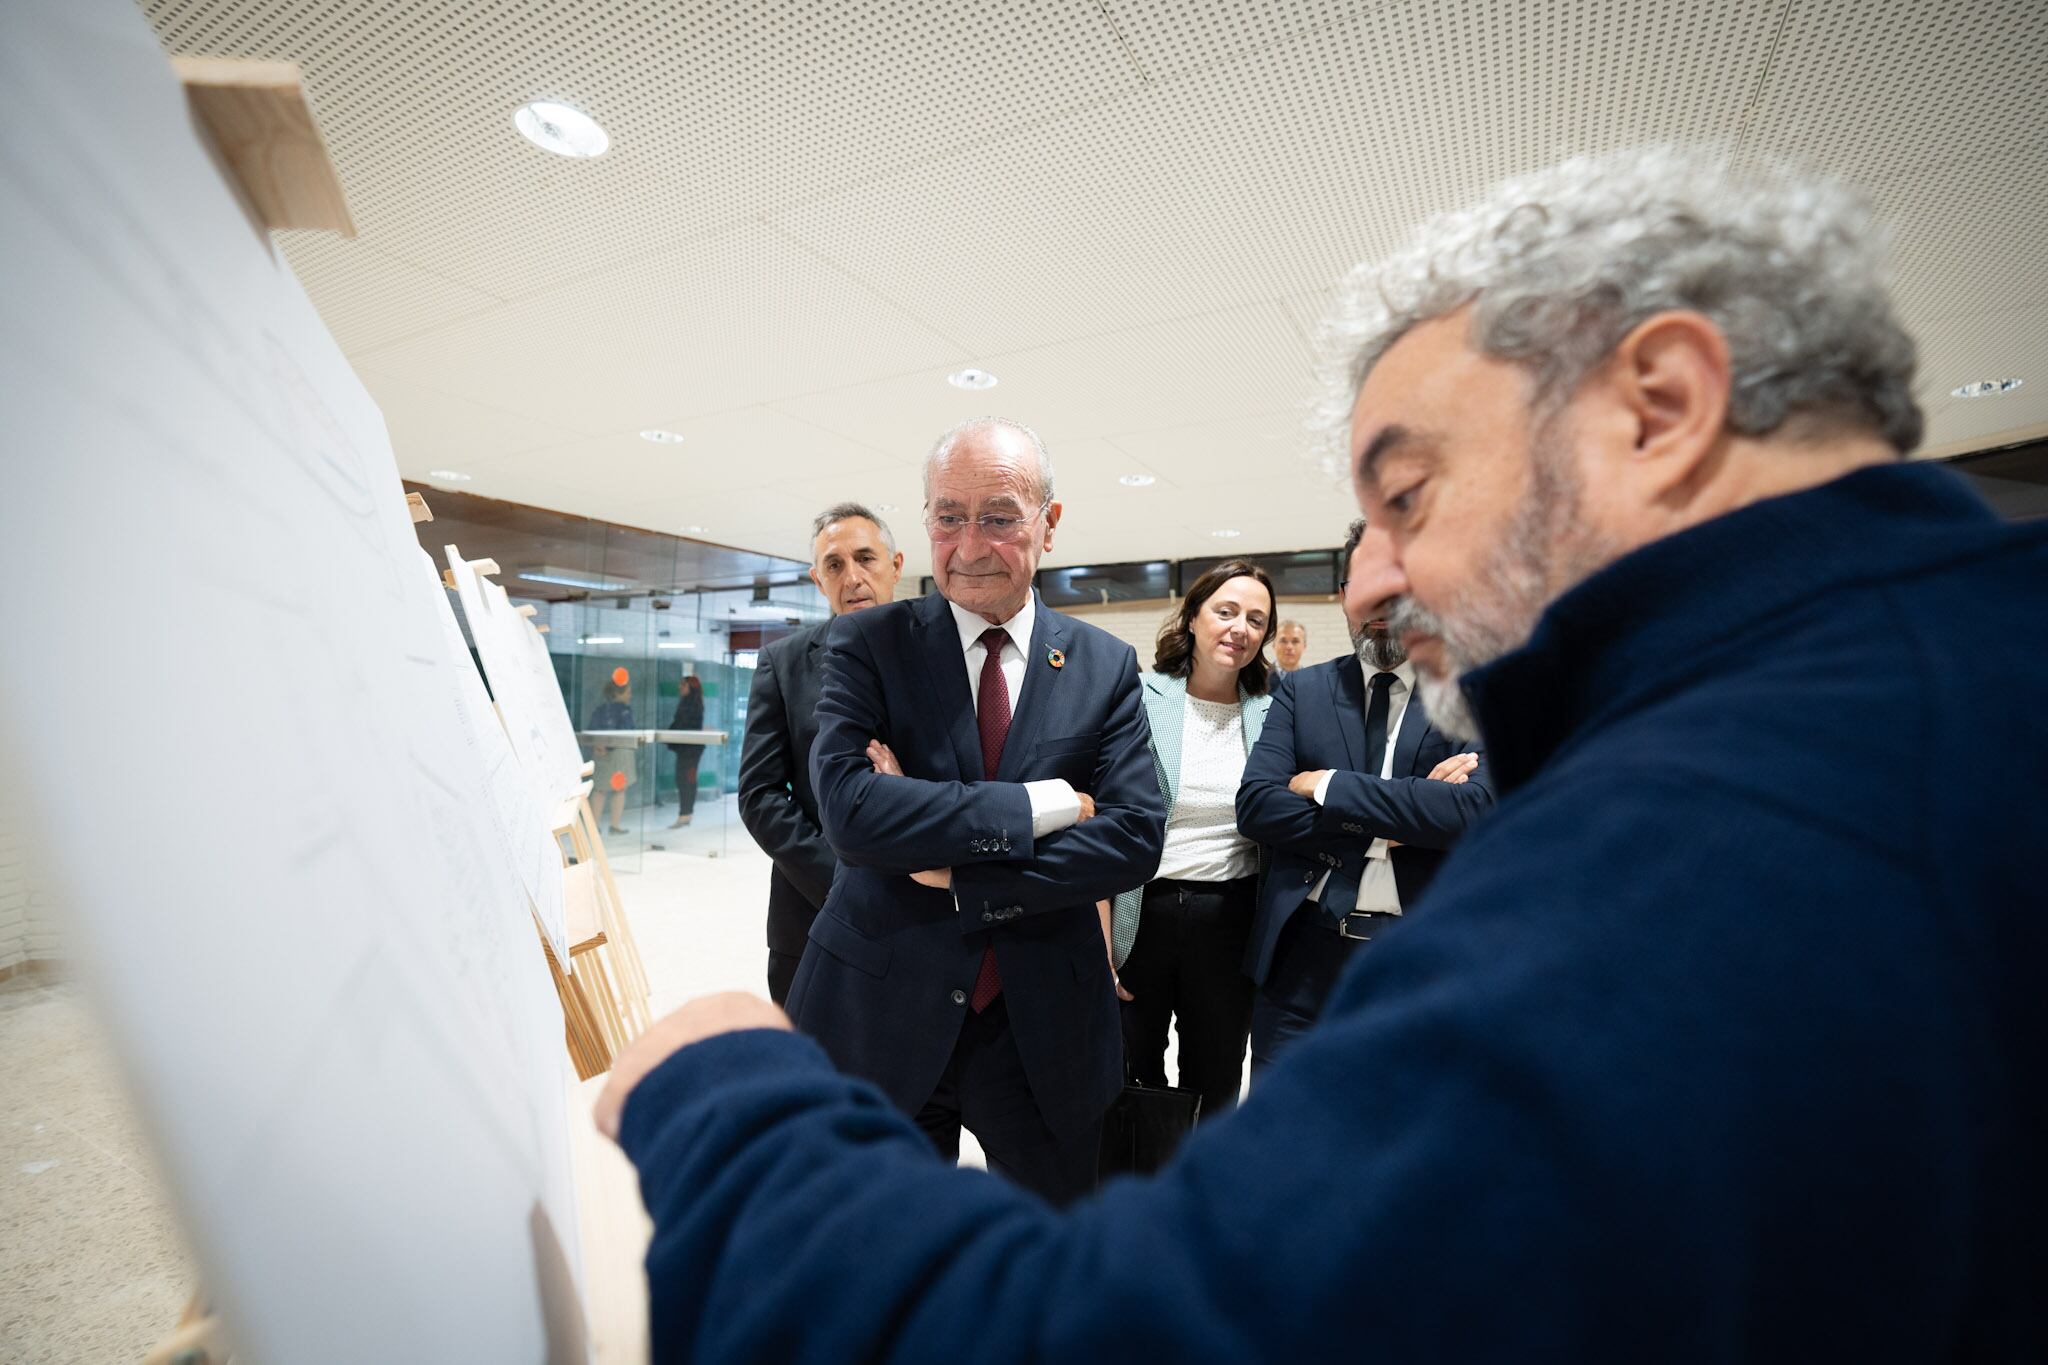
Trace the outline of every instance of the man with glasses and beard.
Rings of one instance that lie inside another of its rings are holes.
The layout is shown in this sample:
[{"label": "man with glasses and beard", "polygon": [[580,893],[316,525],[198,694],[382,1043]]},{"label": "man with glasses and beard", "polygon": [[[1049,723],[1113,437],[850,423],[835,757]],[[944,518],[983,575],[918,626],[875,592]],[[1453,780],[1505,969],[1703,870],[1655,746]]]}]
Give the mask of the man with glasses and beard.
[{"label": "man with glasses and beard", "polygon": [[1388,930],[1414,908],[1449,847],[1493,804],[1493,791],[1479,754],[1435,725],[1416,690],[1416,671],[1387,624],[1399,590],[1389,539],[1360,519],[1352,523],[1341,556],[1346,572],[1340,589],[1355,652],[1290,674],[1276,684],[1266,724],[1247,761],[1236,804],[1239,831],[1272,851],[1247,951],[1245,970],[1257,985],[1250,1040],[1254,1076],[1314,1023],[1341,970],[1361,945]]}]

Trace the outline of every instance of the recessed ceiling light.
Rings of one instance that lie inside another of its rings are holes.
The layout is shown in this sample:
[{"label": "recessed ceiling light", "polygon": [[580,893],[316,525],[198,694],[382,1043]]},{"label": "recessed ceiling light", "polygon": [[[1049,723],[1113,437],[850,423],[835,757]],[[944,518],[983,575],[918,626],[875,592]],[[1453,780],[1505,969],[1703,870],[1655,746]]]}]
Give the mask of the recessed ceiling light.
[{"label": "recessed ceiling light", "polygon": [[661,444],[681,444],[685,439],[681,434],[665,430],[655,429],[642,430],[639,434],[642,439],[651,442]]},{"label": "recessed ceiling light", "polygon": [[1120,484],[1130,487],[1145,487],[1153,485],[1156,481],[1156,477],[1150,474],[1134,473],[1120,476],[1118,480]]},{"label": "recessed ceiling light", "polygon": [[553,101],[533,101],[519,107],[513,114],[514,125],[522,135],[544,150],[567,157],[585,159],[602,155],[609,147],[609,137],[603,128],[590,116],[571,106]]},{"label": "recessed ceiling light", "polygon": [[876,503],[875,510],[881,513],[891,513],[897,510],[895,504],[883,503]]},{"label": "recessed ceiling light", "polygon": [[588,637],[580,637],[578,643],[588,645],[601,645],[620,644],[624,643],[624,637],[614,636],[590,636]]},{"label": "recessed ceiling light", "polygon": [[2020,378],[2013,377],[2000,379],[1974,381],[1951,390],[1952,396],[1967,398],[1988,396],[2010,392],[2020,387],[2024,381]]},{"label": "recessed ceiling light", "polygon": [[1238,538],[1241,534],[1240,530],[1227,528],[1213,530],[1210,534],[1216,538],[1225,539]]},{"label": "recessed ceiling light", "polygon": [[469,481],[474,477],[466,473],[444,469],[436,469],[428,472],[428,477],[453,482],[464,482]]},{"label": "recessed ceiling light", "polygon": [[681,527],[681,533],[693,535],[705,533],[708,528],[702,525],[692,524]]},{"label": "recessed ceiling light", "polygon": [[974,368],[966,368],[948,375],[946,380],[955,387],[967,390],[983,390],[995,387],[999,381],[993,374]]}]

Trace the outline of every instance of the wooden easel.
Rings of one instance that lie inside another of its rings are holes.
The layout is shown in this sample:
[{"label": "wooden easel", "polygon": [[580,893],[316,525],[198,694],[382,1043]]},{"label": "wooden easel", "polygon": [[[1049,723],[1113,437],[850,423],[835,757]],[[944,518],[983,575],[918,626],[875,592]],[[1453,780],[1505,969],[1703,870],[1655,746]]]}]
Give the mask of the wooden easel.
[{"label": "wooden easel", "polygon": [[571,960],[565,971],[549,948],[548,959],[564,1007],[571,1056],[582,1080],[609,1068],[613,1056],[651,1023],[645,970],[606,857],[589,800],[590,784],[586,782],[575,796],[558,804],[552,826],[559,845],[565,836],[563,888]]}]

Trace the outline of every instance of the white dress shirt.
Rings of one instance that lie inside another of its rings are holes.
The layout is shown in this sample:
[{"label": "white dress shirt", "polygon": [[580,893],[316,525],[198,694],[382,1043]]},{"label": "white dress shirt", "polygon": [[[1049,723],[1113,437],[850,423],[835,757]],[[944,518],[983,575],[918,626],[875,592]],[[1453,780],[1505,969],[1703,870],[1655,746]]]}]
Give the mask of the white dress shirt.
[{"label": "white dress shirt", "polygon": [[[1360,912],[1401,914],[1402,907],[1389,855],[1389,842],[1384,838],[1375,838],[1368,849],[1359,887],[1355,909]],[[1414,669],[1412,663],[1405,661],[1391,671],[1394,679],[1388,691],[1389,712],[1386,744],[1378,777],[1391,779],[1396,747],[1408,700],[1413,691]],[[1327,771],[1315,787],[1314,798],[1318,805],[1323,805],[1332,774]],[[1359,665],[1363,674],[1369,707],[1373,677],[1379,672],[1361,661]],[[1330,875],[1326,871],[1307,899],[1318,901]]]},{"label": "white dress shirt", "polygon": [[[993,627],[1005,630],[1010,637],[1001,654],[1000,667],[1009,695],[1012,720],[1022,705],[1024,687],[1030,676],[1024,653],[1030,646],[1035,619],[1036,600],[1033,592],[1016,614],[996,627],[977,614],[948,601],[960,638],[971,700],[978,713],[980,680],[987,652],[979,637]],[[1055,778],[1024,782],[1032,814],[1034,839],[1076,824],[1080,814],[1079,796],[1067,781]]]}]

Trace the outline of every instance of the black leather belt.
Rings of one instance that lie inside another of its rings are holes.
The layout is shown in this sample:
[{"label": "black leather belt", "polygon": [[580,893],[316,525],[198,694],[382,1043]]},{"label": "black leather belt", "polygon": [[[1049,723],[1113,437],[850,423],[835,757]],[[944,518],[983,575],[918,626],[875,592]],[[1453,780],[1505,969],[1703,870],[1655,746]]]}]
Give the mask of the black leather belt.
[{"label": "black leather belt", "polygon": [[1341,921],[1334,919],[1318,905],[1312,903],[1306,907],[1312,914],[1313,921],[1324,929],[1346,939],[1360,941],[1368,940],[1388,925],[1400,919],[1397,913],[1354,911],[1344,916]]}]

